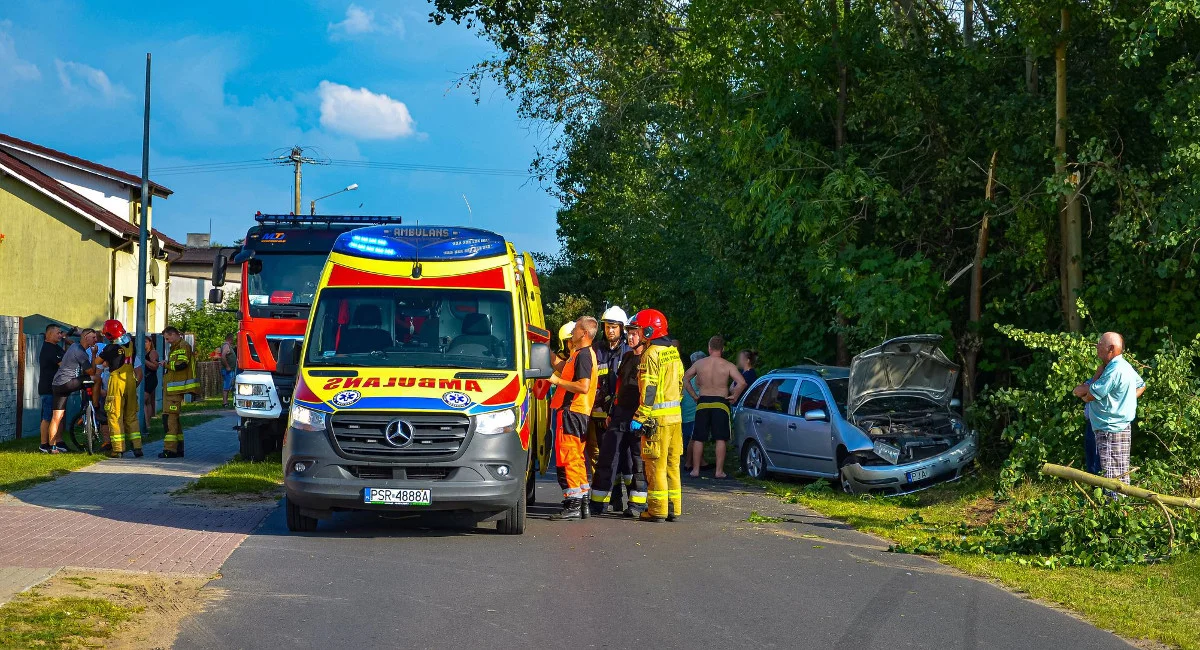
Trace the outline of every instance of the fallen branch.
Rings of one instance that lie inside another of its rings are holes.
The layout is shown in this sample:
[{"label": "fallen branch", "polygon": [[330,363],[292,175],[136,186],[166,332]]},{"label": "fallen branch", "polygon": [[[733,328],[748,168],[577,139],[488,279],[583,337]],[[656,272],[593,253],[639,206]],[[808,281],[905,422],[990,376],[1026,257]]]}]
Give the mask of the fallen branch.
[{"label": "fallen branch", "polygon": [[1047,463],[1040,468],[1041,473],[1055,477],[1087,484],[1125,495],[1146,500],[1163,506],[1163,504],[1200,510],[1200,499],[1158,494],[1149,490],[1128,485],[1118,480],[1097,476],[1074,468]]}]

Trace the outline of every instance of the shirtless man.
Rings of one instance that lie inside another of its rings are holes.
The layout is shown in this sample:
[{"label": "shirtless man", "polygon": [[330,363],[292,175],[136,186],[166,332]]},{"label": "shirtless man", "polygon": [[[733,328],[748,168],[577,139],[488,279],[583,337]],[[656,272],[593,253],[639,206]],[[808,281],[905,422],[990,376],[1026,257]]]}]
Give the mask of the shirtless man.
[{"label": "shirtless man", "polygon": [[[708,343],[709,356],[695,362],[684,376],[683,387],[696,400],[697,406],[696,418],[692,436],[692,477],[699,477],[704,443],[711,438],[716,444],[716,478],[722,479],[728,476],[723,472],[727,443],[731,437],[730,405],[736,402],[747,385],[745,380],[736,366],[723,358],[724,340],[719,336],[713,336]],[[691,384],[693,377],[699,389],[699,396]]]}]

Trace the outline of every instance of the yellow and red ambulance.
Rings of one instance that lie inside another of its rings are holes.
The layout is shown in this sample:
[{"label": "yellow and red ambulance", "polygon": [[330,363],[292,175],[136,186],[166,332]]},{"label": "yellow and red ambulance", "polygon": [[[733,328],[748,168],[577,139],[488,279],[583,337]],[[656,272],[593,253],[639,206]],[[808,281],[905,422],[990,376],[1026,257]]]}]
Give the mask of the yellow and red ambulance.
[{"label": "yellow and red ambulance", "polygon": [[298,373],[283,451],[287,524],[292,531],[312,531],[319,520],[338,510],[415,511],[450,510],[496,523],[502,533],[522,534],[527,504],[532,498],[535,458],[546,468],[548,433],[547,383],[552,367],[538,281],[532,258],[492,231],[456,227],[387,225],[343,232],[337,239],[323,269],[302,350],[292,341],[280,346],[281,371]]}]

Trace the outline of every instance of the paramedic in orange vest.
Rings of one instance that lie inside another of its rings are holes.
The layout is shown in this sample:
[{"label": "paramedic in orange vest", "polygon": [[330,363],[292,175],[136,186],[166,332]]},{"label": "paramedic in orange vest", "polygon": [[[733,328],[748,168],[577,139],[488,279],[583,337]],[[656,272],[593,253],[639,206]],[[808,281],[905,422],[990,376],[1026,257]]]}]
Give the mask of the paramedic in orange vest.
[{"label": "paramedic in orange vest", "polygon": [[667,319],[660,311],[650,309],[641,311],[635,316],[633,324],[640,328],[643,336],[649,343],[642,355],[638,371],[638,380],[641,400],[630,426],[631,432],[642,437],[642,458],[644,462],[647,486],[647,510],[640,515],[641,521],[672,521],[682,514],[681,495],[680,459],[682,455],[682,416],[681,411],[683,367],[678,351],[668,336]]},{"label": "paramedic in orange vest", "polygon": [[562,511],[551,518],[564,520],[581,519],[590,490],[584,453],[588,427],[597,389],[598,365],[592,343],[597,333],[598,323],[595,318],[588,316],[576,320],[571,342],[571,355],[557,374],[551,376],[549,380],[556,388],[551,405],[559,414],[555,439],[556,464],[563,473],[564,500]]}]

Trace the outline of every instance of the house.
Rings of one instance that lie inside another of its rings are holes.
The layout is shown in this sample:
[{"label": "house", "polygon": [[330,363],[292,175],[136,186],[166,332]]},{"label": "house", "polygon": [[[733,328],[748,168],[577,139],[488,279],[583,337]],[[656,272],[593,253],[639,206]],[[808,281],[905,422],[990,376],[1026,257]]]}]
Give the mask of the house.
[{"label": "house", "polygon": [[[178,256],[172,255],[170,262],[170,304],[172,308],[191,300],[196,306],[204,304],[212,287],[211,281],[214,259],[223,249],[227,255],[238,249],[234,247],[211,247],[209,234],[188,233],[186,246]],[[236,267],[231,270],[223,287],[227,297],[240,289],[240,282]]]},{"label": "house", "polygon": [[[137,176],[8,135],[0,134],[0,279],[0,315],[22,317],[24,333],[39,334],[49,322],[94,328],[110,317],[119,319],[131,329],[136,317],[141,179]],[[148,330],[157,332],[165,328],[169,298],[168,254],[182,252],[183,245],[153,229],[146,290]],[[151,196],[166,199],[173,191],[151,182]]]}]

